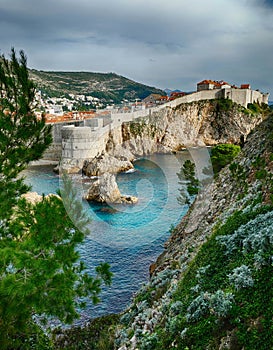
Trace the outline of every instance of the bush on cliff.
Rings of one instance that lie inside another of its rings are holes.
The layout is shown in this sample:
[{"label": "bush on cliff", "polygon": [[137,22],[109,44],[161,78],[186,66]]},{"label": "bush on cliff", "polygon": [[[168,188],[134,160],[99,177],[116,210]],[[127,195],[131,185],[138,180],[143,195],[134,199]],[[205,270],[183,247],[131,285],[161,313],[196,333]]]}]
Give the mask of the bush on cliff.
[{"label": "bush on cliff", "polygon": [[155,329],[158,336],[158,345],[152,349],[164,350],[176,348],[180,350],[191,349],[201,350],[206,349],[219,349],[222,341],[229,333],[229,349],[264,350],[271,348],[273,341],[272,328],[273,292],[272,263],[273,245],[272,235],[273,215],[272,206],[260,206],[262,207],[236,212],[230,216],[224,225],[218,227],[210,238],[201,248],[182,279],[179,281],[179,285],[172,298],[174,304],[180,303],[179,313],[174,318],[171,306],[165,316],[166,322],[164,328]]},{"label": "bush on cliff", "polygon": [[211,160],[213,168],[214,173],[217,174],[222,168],[231,163],[232,160],[239,154],[240,150],[240,146],[231,144],[221,144],[214,146],[211,151]]}]

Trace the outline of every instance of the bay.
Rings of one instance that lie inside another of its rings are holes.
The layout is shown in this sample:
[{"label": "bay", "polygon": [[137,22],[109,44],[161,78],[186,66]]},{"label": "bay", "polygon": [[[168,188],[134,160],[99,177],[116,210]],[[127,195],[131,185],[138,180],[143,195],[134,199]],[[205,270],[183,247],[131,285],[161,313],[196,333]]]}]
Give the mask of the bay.
[{"label": "bay", "polygon": [[[138,204],[132,206],[112,205],[112,206],[83,202],[85,210],[92,220],[90,227],[90,232],[83,243],[79,248],[82,258],[91,274],[94,274],[94,268],[101,262],[108,262],[114,275],[111,287],[103,288],[101,296],[102,302],[95,306],[88,302],[86,309],[81,310],[81,318],[77,323],[82,324],[89,319],[103,315],[121,312],[130,302],[134,293],[149,279],[149,267],[163,250],[163,246],[169,235],[169,231],[172,225],[176,225],[181,219],[187,210],[187,206],[180,206],[177,201],[179,187],[177,173],[185,160],[190,157],[187,151],[174,155],[153,155],[139,159],[135,163],[135,172],[122,173],[117,175],[117,182],[122,194],[134,195],[139,198]],[[62,186],[62,182],[58,175],[54,174],[52,166],[46,165],[36,165],[28,168],[24,173],[27,183],[32,186],[32,191],[45,194],[54,193]],[[90,184],[87,178],[79,176],[72,176],[73,183],[80,199]]]}]

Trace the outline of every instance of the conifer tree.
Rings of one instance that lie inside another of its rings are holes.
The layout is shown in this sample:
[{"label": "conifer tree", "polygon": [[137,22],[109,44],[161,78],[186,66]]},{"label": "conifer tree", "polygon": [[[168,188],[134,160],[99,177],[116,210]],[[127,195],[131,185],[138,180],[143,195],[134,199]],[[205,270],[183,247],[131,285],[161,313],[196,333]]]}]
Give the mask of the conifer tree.
[{"label": "conifer tree", "polygon": [[47,196],[35,204],[29,203],[21,196],[30,189],[24,183],[24,178],[17,178],[21,171],[26,168],[30,161],[39,159],[51,141],[51,131],[44,119],[38,120],[33,112],[35,92],[35,86],[29,78],[26,57],[22,50],[18,58],[13,48],[9,60],[2,55],[0,59],[0,349],[50,349],[46,336],[38,325],[37,320],[41,321],[53,317],[69,324],[78,316],[78,307],[83,306],[80,302],[85,297],[91,298],[94,303],[98,302],[102,283],[109,285],[111,281],[111,274],[108,264],[104,263],[96,267],[96,276],[87,275],[85,265],[81,261],[77,247],[83,240],[87,231],[87,220],[78,201],[69,181],[65,179],[63,192],[66,198],[66,209],[60,196]]},{"label": "conifer tree", "polygon": [[183,165],[180,169],[179,173],[177,173],[178,179],[179,177],[179,181],[178,183],[183,186],[179,189],[180,195],[177,199],[179,204],[183,205],[186,204],[190,204],[191,200],[191,197],[197,195],[199,190],[200,184],[199,180],[196,178],[195,169],[195,164],[190,160],[186,160],[183,164]]}]

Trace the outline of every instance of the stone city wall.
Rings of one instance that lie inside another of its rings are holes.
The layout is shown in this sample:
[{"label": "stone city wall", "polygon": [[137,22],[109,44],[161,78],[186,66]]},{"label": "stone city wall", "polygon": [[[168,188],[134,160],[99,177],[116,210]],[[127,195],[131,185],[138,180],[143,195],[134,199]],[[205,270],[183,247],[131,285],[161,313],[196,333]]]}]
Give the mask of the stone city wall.
[{"label": "stone city wall", "polygon": [[62,133],[62,150],[61,161],[64,163],[68,163],[72,160],[76,160],[77,165],[81,166],[81,165],[85,159],[92,159],[103,151],[105,150],[106,143],[109,135],[110,127],[109,125],[93,130],[90,126],[86,126],[78,127],[72,125],[70,126],[64,126],[61,131]]},{"label": "stone city wall", "polygon": [[116,113],[103,117],[93,118],[88,120],[54,124],[52,133],[53,137],[53,143],[42,159],[60,160],[61,159],[67,161],[71,159],[82,161],[82,159],[89,159],[94,157],[98,154],[105,150],[106,144],[110,131],[117,130],[123,123],[131,121],[138,118],[147,116],[165,109],[178,107],[181,104],[205,100],[223,98],[228,98],[245,107],[250,103],[256,102],[263,103],[268,103],[268,94],[262,94],[261,92],[248,89],[243,89],[226,88],[222,89],[204,90],[192,93],[176,99],[167,103],[153,108],[137,110],[129,113]]}]

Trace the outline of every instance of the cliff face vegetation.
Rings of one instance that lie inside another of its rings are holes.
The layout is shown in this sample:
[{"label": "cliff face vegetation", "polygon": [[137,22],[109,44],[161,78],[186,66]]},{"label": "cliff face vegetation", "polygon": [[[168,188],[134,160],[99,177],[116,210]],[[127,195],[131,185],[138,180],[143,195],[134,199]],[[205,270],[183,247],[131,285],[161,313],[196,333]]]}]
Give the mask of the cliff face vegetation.
[{"label": "cliff face vegetation", "polygon": [[272,261],[273,251],[273,118],[272,115],[257,127],[248,137],[239,155],[217,175],[215,179],[195,201],[181,223],[173,231],[163,253],[154,265],[150,281],[136,295],[131,306],[122,314],[120,326],[117,326],[115,348],[120,350],[133,349],[212,349],[245,349],[272,349],[273,340],[272,305],[273,295]]}]

